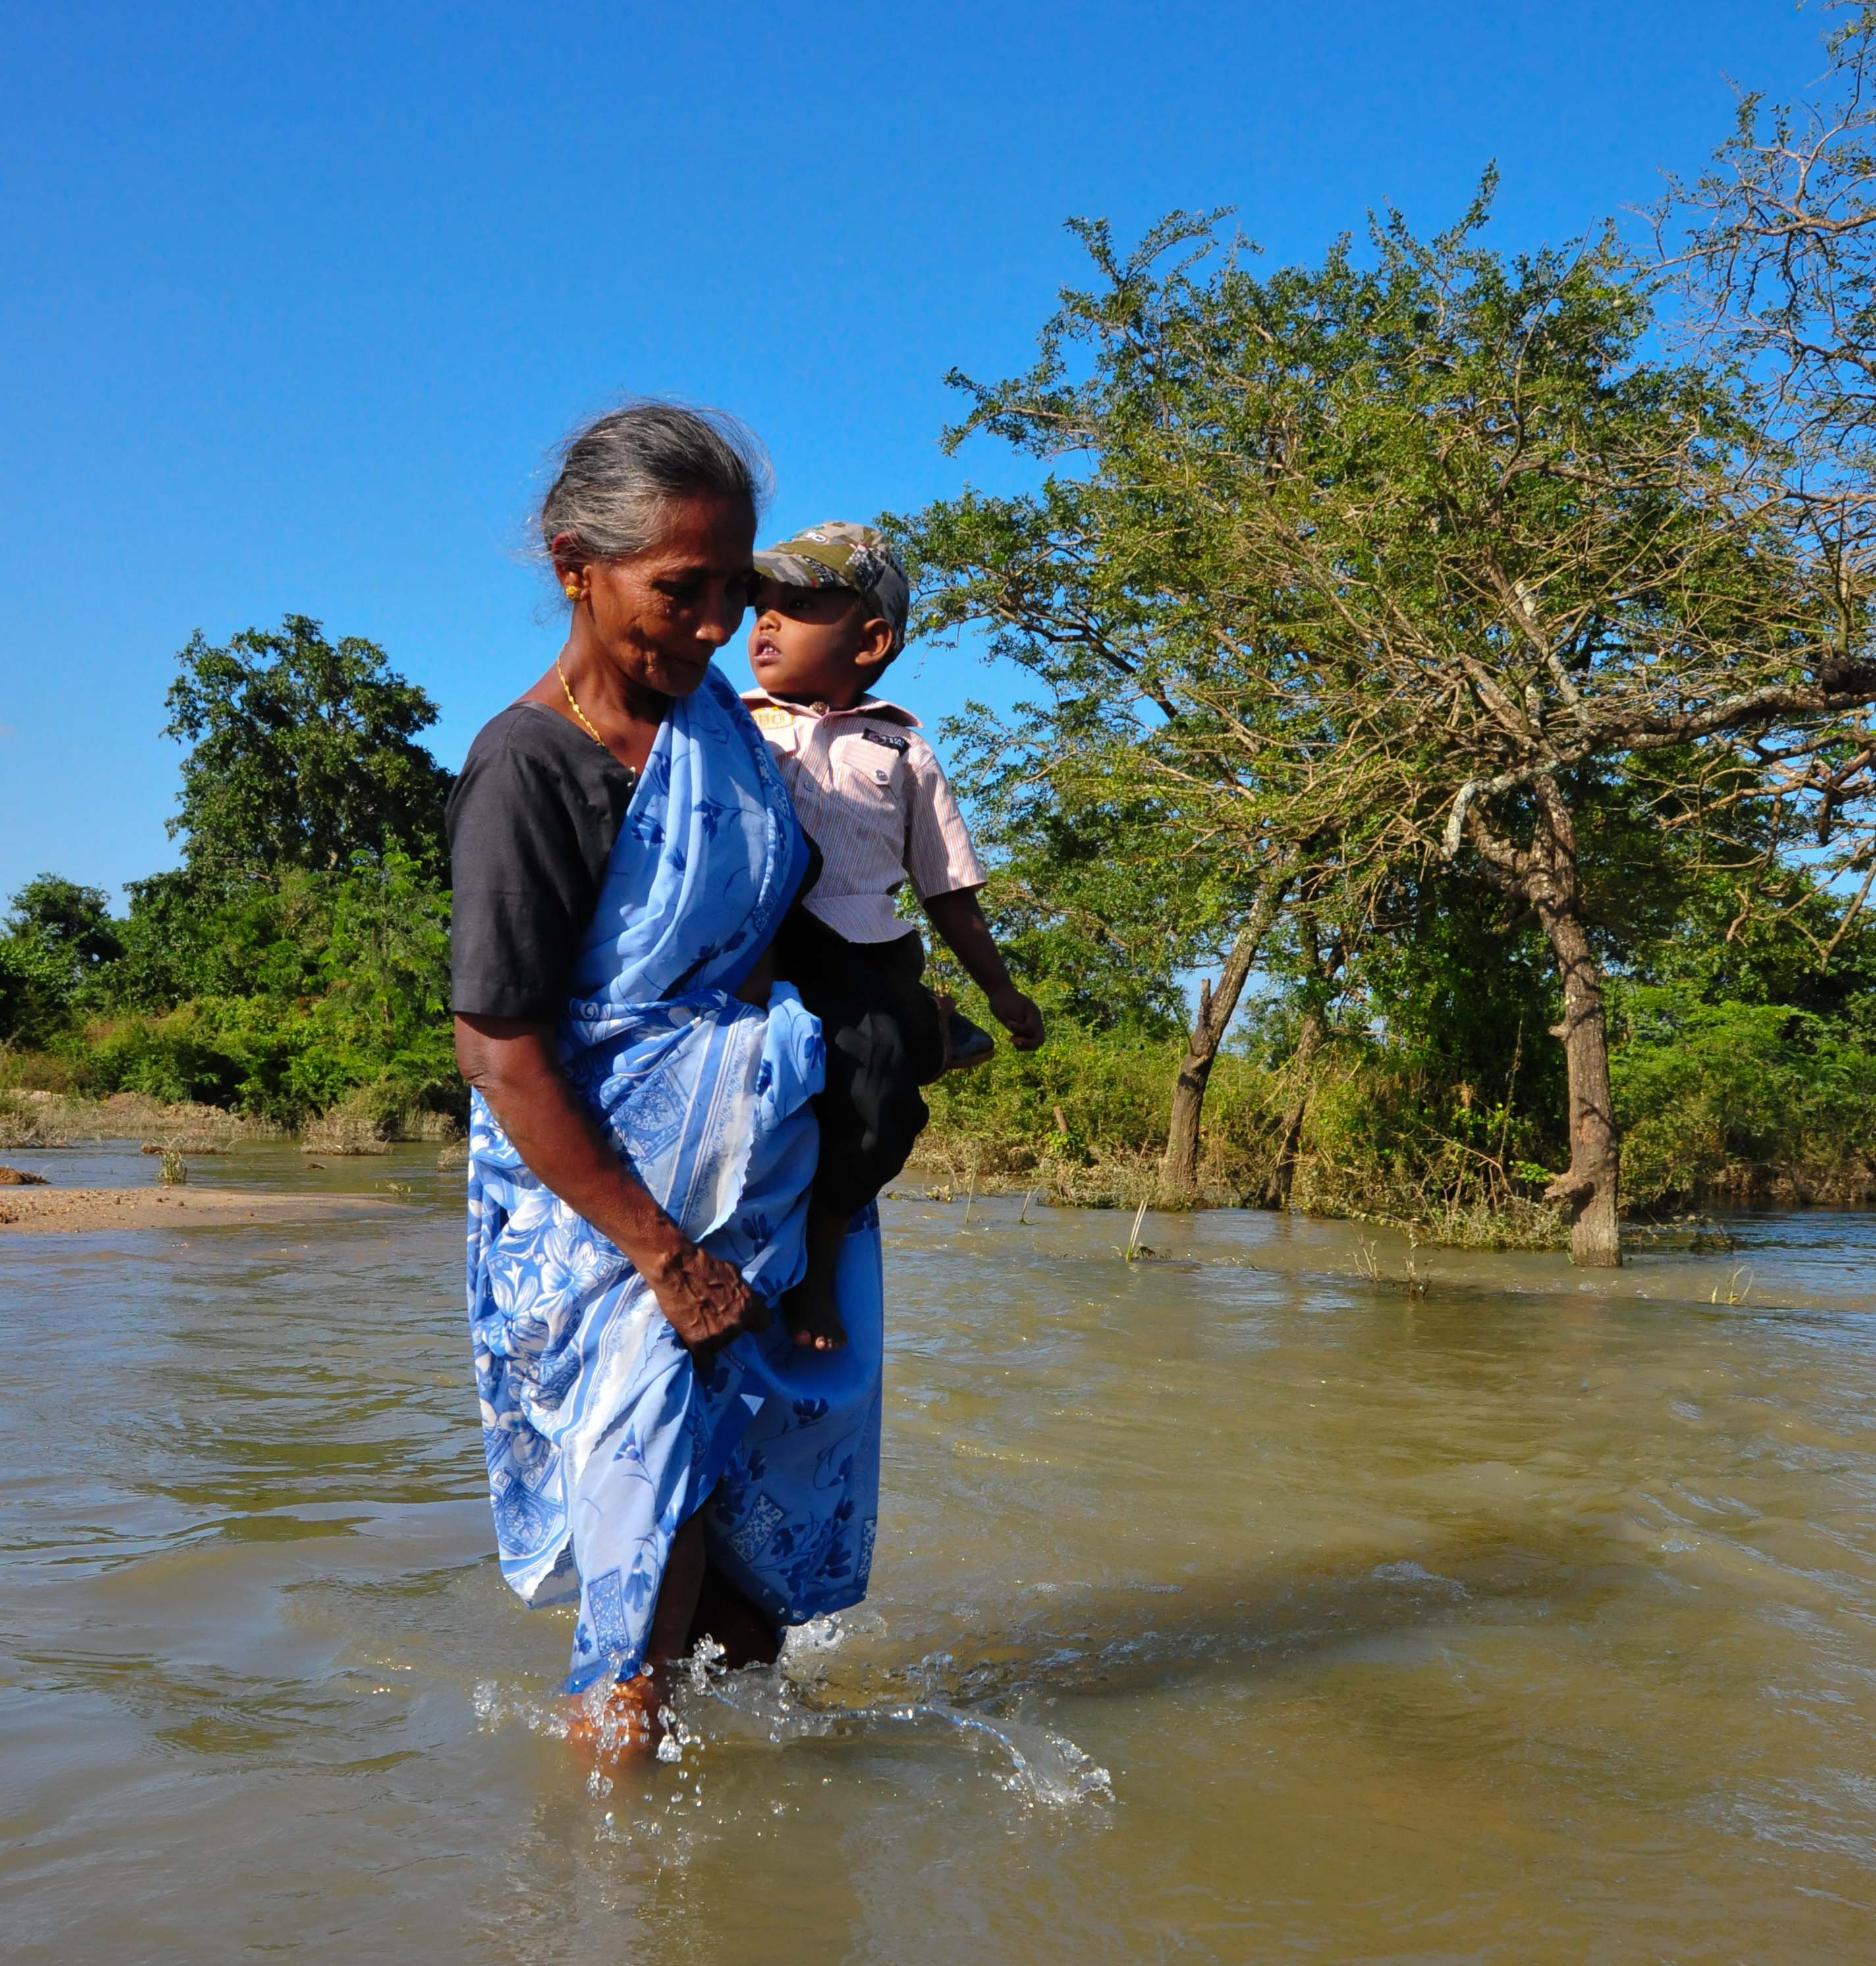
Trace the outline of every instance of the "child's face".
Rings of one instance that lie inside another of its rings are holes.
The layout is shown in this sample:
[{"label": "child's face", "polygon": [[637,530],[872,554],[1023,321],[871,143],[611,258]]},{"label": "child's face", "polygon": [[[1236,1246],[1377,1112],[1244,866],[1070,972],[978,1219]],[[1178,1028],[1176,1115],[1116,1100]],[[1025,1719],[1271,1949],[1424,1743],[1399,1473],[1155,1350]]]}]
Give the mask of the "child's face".
[{"label": "child's face", "polygon": [[749,646],[749,662],[759,683],[774,697],[849,708],[870,689],[891,650],[891,624],[869,617],[859,595],[847,589],[791,587],[765,579],[759,582],[754,595],[755,618]]}]

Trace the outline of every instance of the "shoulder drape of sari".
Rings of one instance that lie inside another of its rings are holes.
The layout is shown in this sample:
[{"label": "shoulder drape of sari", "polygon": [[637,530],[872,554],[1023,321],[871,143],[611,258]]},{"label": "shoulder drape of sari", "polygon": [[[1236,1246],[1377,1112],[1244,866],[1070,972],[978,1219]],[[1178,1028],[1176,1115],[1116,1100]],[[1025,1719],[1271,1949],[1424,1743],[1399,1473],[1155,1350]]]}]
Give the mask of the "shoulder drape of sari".
[{"label": "shoulder drape of sari", "polygon": [[[638,1671],[672,1536],[701,1507],[713,1559],[778,1623],[791,1623],[856,1602],[865,1594],[876,1516],[882,1342],[877,1215],[850,1231],[838,1275],[849,1346],[832,1355],[796,1348],[781,1326],[737,1340],[700,1371],[624,1253],[532,1176],[479,1094],[472,1100],[467,1285],[472,1344],[503,1575],[529,1604],[579,1600],[569,1685]],[[578,960],[559,1046],[568,1079],[650,1191],[692,1239],[737,1266],[771,1305],[803,1274],[803,1219],[817,1152],[811,1100],[823,1081],[820,1030],[785,983],[759,1008],[730,995],[766,947],[807,869],[807,846],[766,746],[733,690],[714,668],[694,695],[673,701],[620,833]]]}]

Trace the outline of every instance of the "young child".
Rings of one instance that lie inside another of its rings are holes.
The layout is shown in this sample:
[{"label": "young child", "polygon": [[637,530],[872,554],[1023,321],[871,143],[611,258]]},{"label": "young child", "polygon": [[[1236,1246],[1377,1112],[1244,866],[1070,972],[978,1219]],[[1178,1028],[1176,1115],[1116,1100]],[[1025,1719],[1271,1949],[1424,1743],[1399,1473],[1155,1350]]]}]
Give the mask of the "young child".
[{"label": "young child", "polygon": [[1036,1049],[1044,1038],[1040,1010],[1013,984],[975,898],[985,876],[942,769],[910,712],[871,693],[904,643],[910,583],[885,536],[867,525],[830,521],[755,555],[759,581],[749,654],[759,687],[744,696],[787,781],[804,829],[824,859],[819,880],[786,920],[777,942],[781,969],[822,1023],[828,1052],[827,1088],[817,1103],[822,1144],[807,1221],[808,1272],[782,1307],[796,1342],[831,1350],[845,1342],[833,1288],[837,1255],[849,1220],[898,1174],[930,1115],[919,1091],[950,1065],[978,1062],[993,1049],[987,1035],[941,1006],[920,981],[926,954],[918,931],[896,913],[894,895],[908,878],[930,920],[986,997],[1018,1049]]}]

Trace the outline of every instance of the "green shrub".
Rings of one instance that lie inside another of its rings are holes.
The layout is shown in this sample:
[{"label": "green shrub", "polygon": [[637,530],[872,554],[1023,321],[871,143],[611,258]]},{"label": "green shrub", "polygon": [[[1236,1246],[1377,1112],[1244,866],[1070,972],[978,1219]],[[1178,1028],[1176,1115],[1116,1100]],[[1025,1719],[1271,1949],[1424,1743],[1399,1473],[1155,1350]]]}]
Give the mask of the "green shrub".
[{"label": "green shrub", "polygon": [[104,1095],[121,1091],[137,1092],[166,1103],[192,1102],[224,1107],[235,1104],[246,1074],[243,1062],[212,1041],[195,1010],[190,1008],[163,1018],[131,1018],[92,1032],[73,1059],[73,1080],[80,1089]]},{"label": "green shrub", "polygon": [[1876,1053],[1835,1020],[1783,1005],[1704,1001],[1685,986],[1625,985],[1614,992],[1618,1041],[1611,1055],[1617,1117],[1623,1130],[1623,1184],[1629,1205],[1644,1208],[1719,1191],[1749,1193],[1779,1172],[1824,1191],[1858,1187],[1876,1152]]}]

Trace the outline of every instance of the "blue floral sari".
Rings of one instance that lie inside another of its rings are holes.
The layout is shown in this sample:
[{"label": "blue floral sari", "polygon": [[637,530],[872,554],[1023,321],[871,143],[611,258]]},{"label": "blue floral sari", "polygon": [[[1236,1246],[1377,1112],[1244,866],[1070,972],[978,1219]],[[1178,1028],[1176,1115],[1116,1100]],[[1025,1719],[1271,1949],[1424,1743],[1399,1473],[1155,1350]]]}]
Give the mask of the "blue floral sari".
[{"label": "blue floral sari", "polygon": [[[701,1507],[711,1560],[779,1624],[857,1603],[866,1590],[877,1510],[882,1349],[881,1275],[876,1213],[856,1219],[842,1253],[837,1282],[849,1345],[833,1354],[796,1347],[781,1325],[740,1339],[699,1370],[626,1256],[535,1179],[479,1094],[472,1101],[469,1183],[468,1306],[495,1526],[504,1577],[529,1605],[578,1600],[569,1687],[638,1672],[673,1535]],[[804,1273],[804,1216],[817,1149],[810,1100],[823,1083],[821,1032],[790,985],[777,984],[765,1009],[732,996],[769,942],[807,869],[807,846],[767,748],[732,688],[713,667],[695,694],[673,701],[620,828],[558,1034],[568,1079],[651,1193],[695,1242],[734,1265],[771,1306]]]}]

